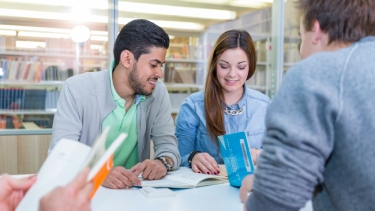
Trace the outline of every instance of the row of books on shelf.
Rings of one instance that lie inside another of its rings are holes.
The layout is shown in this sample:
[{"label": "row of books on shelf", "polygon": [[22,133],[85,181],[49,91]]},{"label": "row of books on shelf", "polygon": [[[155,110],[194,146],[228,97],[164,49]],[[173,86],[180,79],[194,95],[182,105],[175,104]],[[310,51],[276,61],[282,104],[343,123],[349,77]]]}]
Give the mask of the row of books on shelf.
[{"label": "row of books on shelf", "polygon": [[29,52],[35,52],[56,53],[71,54],[75,54],[77,49],[76,49],[78,44],[80,54],[102,55],[106,55],[105,46],[105,42],[99,44],[95,44],[96,48],[92,49],[90,44],[92,44],[90,39],[83,43],[76,43],[69,38],[46,38],[42,42],[40,39],[36,40],[29,39],[28,41],[37,41],[38,45],[35,49],[29,48],[17,47],[17,41],[18,41],[16,36],[0,36],[0,52],[5,52],[9,51],[12,52],[16,51]]},{"label": "row of books on shelf", "polygon": [[0,115],[0,129],[35,129],[48,128],[52,128],[53,118],[53,116],[37,115],[26,115],[21,121],[17,116],[13,115]]},{"label": "row of books on shelf", "polygon": [[21,110],[36,110],[53,109],[57,107],[57,103],[60,91],[56,90],[36,89],[31,89],[9,88],[0,88],[0,109]]},{"label": "row of books on shelf", "polygon": [[18,81],[34,82],[37,81],[63,81],[72,76],[73,74],[73,69],[69,68],[70,69],[63,70],[55,66],[50,66],[46,67],[45,63],[38,61],[19,61],[4,59],[0,60],[0,66],[2,69],[2,76],[0,75],[1,80]]}]

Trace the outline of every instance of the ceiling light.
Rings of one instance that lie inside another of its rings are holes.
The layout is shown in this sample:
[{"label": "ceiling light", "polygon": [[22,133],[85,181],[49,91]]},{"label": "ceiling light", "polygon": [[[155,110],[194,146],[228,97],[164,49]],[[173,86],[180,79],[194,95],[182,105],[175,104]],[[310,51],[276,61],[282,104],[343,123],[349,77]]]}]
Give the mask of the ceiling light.
[{"label": "ceiling light", "polygon": [[[0,29],[12,30],[21,31],[31,31],[46,32],[63,33],[70,34],[71,30],[69,29],[54,28],[36,27],[25,26],[7,25],[0,25]],[[0,15],[1,17],[1,13]]]},{"label": "ceiling light", "polygon": [[11,36],[16,36],[16,31],[10,30],[0,30],[0,35]]},{"label": "ceiling light", "polygon": [[[186,30],[202,30],[204,29],[204,25],[192,22],[187,22],[169,21],[152,20],[148,20],[154,23],[163,28],[181,29]],[[135,19],[127,18],[119,18],[118,21],[118,23],[124,25],[133,20]]]},{"label": "ceiling light", "polygon": [[45,42],[41,42],[27,41],[16,41],[16,48],[44,48],[46,47],[46,43]]},{"label": "ceiling light", "polygon": [[[0,16],[20,17],[29,18],[51,19],[60,20],[64,20],[76,22],[77,19],[73,16],[68,15],[64,13],[42,12],[31,11],[25,10],[1,9],[0,10]],[[161,27],[166,28],[193,30],[204,30],[204,25],[192,22],[184,22],[170,21],[150,20]],[[90,15],[85,16],[84,20],[80,20],[86,22],[103,23],[107,23],[109,19],[105,16],[99,16]],[[134,19],[128,18],[119,18],[118,23],[124,25]]]},{"label": "ceiling light", "polygon": [[[173,6],[157,4],[140,3],[132,2],[124,2],[120,1],[118,4],[119,11],[153,14],[173,16],[186,17],[201,18],[205,19],[226,20],[232,20],[236,18],[236,11],[222,10],[213,9],[195,8],[191,7]],[[23,3],[44,5],[63,6],[71,7],[80,9],[78,8],[85,8],[86,11],[88,8],[95,9],[99,9],[108,10],[108,2],[103,0],[91,0],[89,4],[83,5],[82,3],[77,5],[80,1],[74,0],[55,1],[45,0],[2,0],[9,2],[19,2]],[[221,0],[218,2],[227,2],[227,0]],[[79,13],[78,16],[82,16],[82,13]],[[200,0],[196,2],[202,2]],[[77,9],[73,10],[77,12]]]},{"label": "ceiling light", "polygon": [[28,32],[20,31],[18,34],[19,37],[34,37],[51,38],[70,38],[70,36],[69,34],[53,33],[37,32]]},{"label": "ceiling light", "polygon": [[25,10],[3,9],[0,9],[0,16],[16,17],[18,18],[22,17],[23,18],[34,18],[45,19],[62,20],[76,22],[88,22],[103,23],[107,23],[109,19],[105,16],[90,15],[84,16],[69,14],[64,13],[48,12],[35,11]]},{"label": "ceiling light", "polygon": [[90,29],[88,27],[81,25],[74,27],[71,32],[71,37],[73,41],[78,43],[85,42],[90,38]]},{"label": "ceiling light", "polygon": [[[204,2],[208,4],[224,5],[240,7],[255,8],[263,8],[271,5],[272,2],[273,4],[273,0],[205,0]],[[191,2],[196,2],[200,3],[203,1],[199,0],[180,0],[178,1]]]},{"label": "ceiling light", "polygon": [[164,5],[154,4],[139,3],[129,2],[119,2],[118,10],[122,11],[140,13],[154,14],[161,15],[175,16],[184,17],[201,18],[205,19],[226,20],[232,20],[236,18],[236,12],[227,10],[208,9],[200,8],[187,7],[175,6]]},{"label": "ceiling light", "polygon": [[[83,2],[79,0],[67,0],[61,1],[41,0],[31,0],[33,1],[27,0],[3,0],[1,1],[8,2],[14,2],[31,4],[44,5],[62,6],[73,7],[83,7],[88,8],[103,9],[107,9],[108,7],[108,1],[100,0],[92,0],[89,2]],[[90,3],[88,4],[83,4],[85,3]]]}]

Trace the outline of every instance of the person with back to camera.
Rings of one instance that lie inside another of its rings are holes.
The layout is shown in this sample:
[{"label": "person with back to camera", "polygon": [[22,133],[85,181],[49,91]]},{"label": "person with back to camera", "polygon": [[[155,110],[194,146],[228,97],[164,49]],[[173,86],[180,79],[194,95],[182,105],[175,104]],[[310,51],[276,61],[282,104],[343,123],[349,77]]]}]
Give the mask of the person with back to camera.
[{"label": "person with back to camera", "polygon": [[[70,78],[65,82],[59,97],[56,114],[54,118],[52,140],[50,150],[63,138],[79,141],[90,146],[103,129],[110,125],[110,130],[106,142],[106,148],[110,145],[120,133],[127,133],[128,137],[114,154],[114,165],[102,185],[109,188],[122,188],[131,187],[135,184],[140,185],[140,180],[138,176],[141,172],[143,177],[152,180],[162,178],[168,171],[177,169],[180,164],[180,156],[175,135],[174,124],[171,114],[171,107],[169,101],[169,95],[165,85],[159,79],[163,77],[162,66],[165,61],[166,51],[169,46],[169,38],[167,34],[162,28],[147,20],[137,19],[128,23],[122,28],[115,41],[113,52],[115,61],[111,65],[109,70],[76,75]],[[152,139],[154,146],[154,158],[150,158],[150,143]]]},{"label": "person with back to camera", "polygon": [[325,210],[374,210],[375,198],[375,97],[375,0],[296,0],[297,7],[301,12],[300,26],[301,44],[300,52],[303,60],[294,65],[287,73],[268,111],[266,119],[267,132],[264,138],[263,151],[258,160],[258,168],[256,169],[251,193],[246,205],[247,210],[299,210],[311,198],[314,211]]},{"label": "person with back to camera", "polygon": [[253,41],[249,33],[243,30],[230,30],[223,33],[217,40],[212,50],[209,61],[207,78],[204,90],[189,96],[182,104],[176,120],[176,135],[182,160],[181,165],[191,167],[194,172],[208,174],[218,174],[220,171],[218,164],[223,164],[223,160],[220,152],[217,136],[232,133],[244,131],[249,139],[252,150],[251,150],[254,160],[261,151],[257,149],[262,147],[262,138],[265,132],[265,116],[270,100],[267,96],[259,92],[246,87],[245,82],[252,77],[255,71],[257,62],[256,53]]}]

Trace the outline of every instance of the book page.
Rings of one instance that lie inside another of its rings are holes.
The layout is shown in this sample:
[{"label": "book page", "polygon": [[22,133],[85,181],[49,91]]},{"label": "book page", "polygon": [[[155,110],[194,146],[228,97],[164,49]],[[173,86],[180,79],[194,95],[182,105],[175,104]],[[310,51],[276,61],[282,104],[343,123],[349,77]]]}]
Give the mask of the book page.
[{"label": "book page", "polygon": [[193,188],[199,186],[211,185],[224,183],[228,182],[227,178],[219,176],[213,175],[201,174],[195,173],[189,169],[188,170],[182,169],[181,170],[183,171],[168,172],[168,173],[165,177],[158,180],[146,180],[140,177],[142,185],[142,186],[153,187],[158,187],[181,188]]},{"label": "book page", "polygon": [[165,177],[164,178],[157,180],[146,180],[142,178],[140,178],[142,186],[143,187],[161,187],[178,188],[193,188],[194,186],[181,182],[169,179]]}]

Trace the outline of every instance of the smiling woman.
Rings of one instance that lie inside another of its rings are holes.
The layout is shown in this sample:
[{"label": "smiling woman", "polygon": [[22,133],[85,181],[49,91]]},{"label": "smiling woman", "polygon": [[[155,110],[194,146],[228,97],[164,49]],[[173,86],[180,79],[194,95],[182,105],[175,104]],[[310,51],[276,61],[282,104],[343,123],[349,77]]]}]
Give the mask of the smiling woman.
[{"label": "smiling woman", "polygon": [[247,135],[250,142],[251,148],[262,148],[262,137],[265,132],[265,116],[267,108],[270,102],[269,98],[260,92],[247,88],[245,82],[253,76],[256,66],[256,54],[253,41],[249,33],[243,30],[230,30],[223,33],[217,40],[211,52],[208,69],[205,90],[193,94],[187,98],[181,106],[180,111],[176,120],[176,136],[178,140],[178,144],[182,159],[182,165],[191,167],[196,172],[210,174],[218,174],[220,171],[218,164],[223,164],[223,160],[218,145],[217,136],[244,131]]}]

